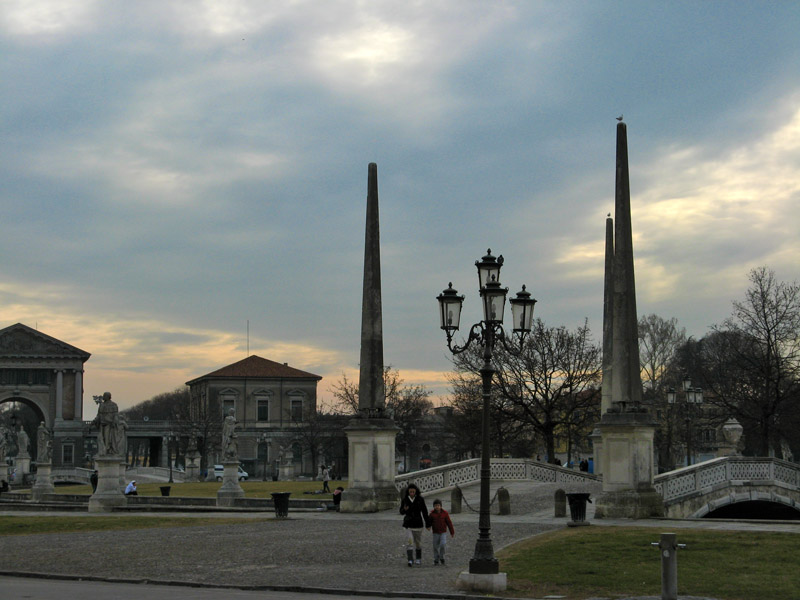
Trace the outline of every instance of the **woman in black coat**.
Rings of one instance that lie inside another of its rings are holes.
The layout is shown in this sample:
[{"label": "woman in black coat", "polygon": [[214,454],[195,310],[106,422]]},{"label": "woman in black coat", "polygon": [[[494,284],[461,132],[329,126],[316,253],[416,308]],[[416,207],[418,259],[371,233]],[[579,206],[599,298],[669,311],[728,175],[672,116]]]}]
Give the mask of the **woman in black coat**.
[{"label": "woman in black coat", "polygon": [[404,514],[403,525],[407,532],[407,540],[406,545],[408,564],[409,568],[414,565],[414,551],[416,551],[416,564],[421,565],[421,538],[423,526],[430,530],[431,524],[428,509],[417,485],[411,482],[406,489],[400,505],[400,514]]}]

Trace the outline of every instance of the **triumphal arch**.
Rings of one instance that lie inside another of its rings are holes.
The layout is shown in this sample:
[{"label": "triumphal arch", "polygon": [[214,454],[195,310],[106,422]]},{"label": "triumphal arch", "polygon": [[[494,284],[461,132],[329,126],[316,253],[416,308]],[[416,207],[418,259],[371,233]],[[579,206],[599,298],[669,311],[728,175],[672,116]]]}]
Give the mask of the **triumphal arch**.
[{"label": "triumphal arch", "polygon": [[[31,440],[36,440],[36,427],[42,420],[53,433],[52,444],[52,466],[75,466],[82,463],[84,452],[83,411],[83,380],[84,364],[90,357],[89,353],[20,323],[0,329],[0,407],[9,410],[8,403],[20,403],[32,409],[37,418],[37,423],[26,423],[25,427]],[[37,445],[32,442],[30,450],[32,459],[36,461]]]}]

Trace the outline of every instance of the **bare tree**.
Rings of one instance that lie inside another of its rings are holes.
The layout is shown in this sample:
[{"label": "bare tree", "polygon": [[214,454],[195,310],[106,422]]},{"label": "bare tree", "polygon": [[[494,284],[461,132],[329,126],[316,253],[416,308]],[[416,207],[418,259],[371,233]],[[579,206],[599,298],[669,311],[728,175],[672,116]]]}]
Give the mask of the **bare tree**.
[{"label": "bare tree", "polygon": [[[599,417],[599,389],[601,373],[601,349],[591,338],[591,333],[587,323],[572,332],[565,327],[547,327],[538,318],[519,355],[507,352],[500,346],[495,347],[495,364],[497,372],[493,380],[497,394],[505,400],[498,405],[505,418],[520,421],[533,429],[543,439],[549,461],[554,462],[557,437],[562,434],[569,443],[577,438],[584,439],[591,429],[589,424],[587,430],[578,432],[578,423],[594,423]],[[466,352],[455,356],[454,363],[458,371],[478,372],[482,362],[478,353]]]},{"label": "bare tree", "polygon": [[704,339],[701,349],[701,361],[704,385],[712,391],[706,400],[721,409],[725,414],[732,415],[742,424],[750,451],[762,456],[773,455],[783,439],[796,435],[790,424],[794,421],[800,399],[800,288],[797,282],[787,283],[776,280],[774,272],[764,266],[751,271],[749,275],[750,287],[746,290],[744,300],[734,302],[732,313],[722,324],[712,328],[712,333]]},{"label": "bare tree", "polygon": [[684,430],[680,425],[681,417],[677,405],[667,402],[667,392],[670,387],[677,387],[682,375],[680,366],[677,359],[679,351],[686,342],[685,328],[678,328],[677,319],[673,318],[667,320],[655,314],[650,314],[640,318],[638,326],[639,340],[639,350],[645,402],[653,408],[653,416],[660,425],[656,433],[655,445],[658,449],[658,463],[661,471],[674,469],[678,442]]}]

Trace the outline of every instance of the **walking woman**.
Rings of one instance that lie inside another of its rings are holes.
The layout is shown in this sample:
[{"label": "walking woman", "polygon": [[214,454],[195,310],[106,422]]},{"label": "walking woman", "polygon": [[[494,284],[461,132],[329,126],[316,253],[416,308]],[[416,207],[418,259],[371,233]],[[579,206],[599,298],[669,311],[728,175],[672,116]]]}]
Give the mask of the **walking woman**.
[{"label": "walking woman", "polygon": [[[412,567],[415,563],[421,566],[421,540],[423,527],[430,530],[431,522],[425,502],[416,484],[410,483],[407,487],[400,506],[400,514],[404,514],[403,526],[407,531],[407,539],[406,546],[408,566]],[[416,561],[414,554],[416,550]]]}]

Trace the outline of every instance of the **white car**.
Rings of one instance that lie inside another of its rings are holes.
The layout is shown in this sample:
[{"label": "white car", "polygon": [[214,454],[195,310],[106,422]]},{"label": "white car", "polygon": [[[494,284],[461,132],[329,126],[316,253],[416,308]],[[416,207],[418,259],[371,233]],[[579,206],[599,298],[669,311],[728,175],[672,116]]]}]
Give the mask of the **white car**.
[{"label": "white car", "polygon": [[[217,481],[222,481],[224,473],[224,465],[214,465],[214,476]],[[245,472],[240,465],[238,468],[238,477],[239,481],[243,481],[248,479],[249,475],[246,471]]]}]

